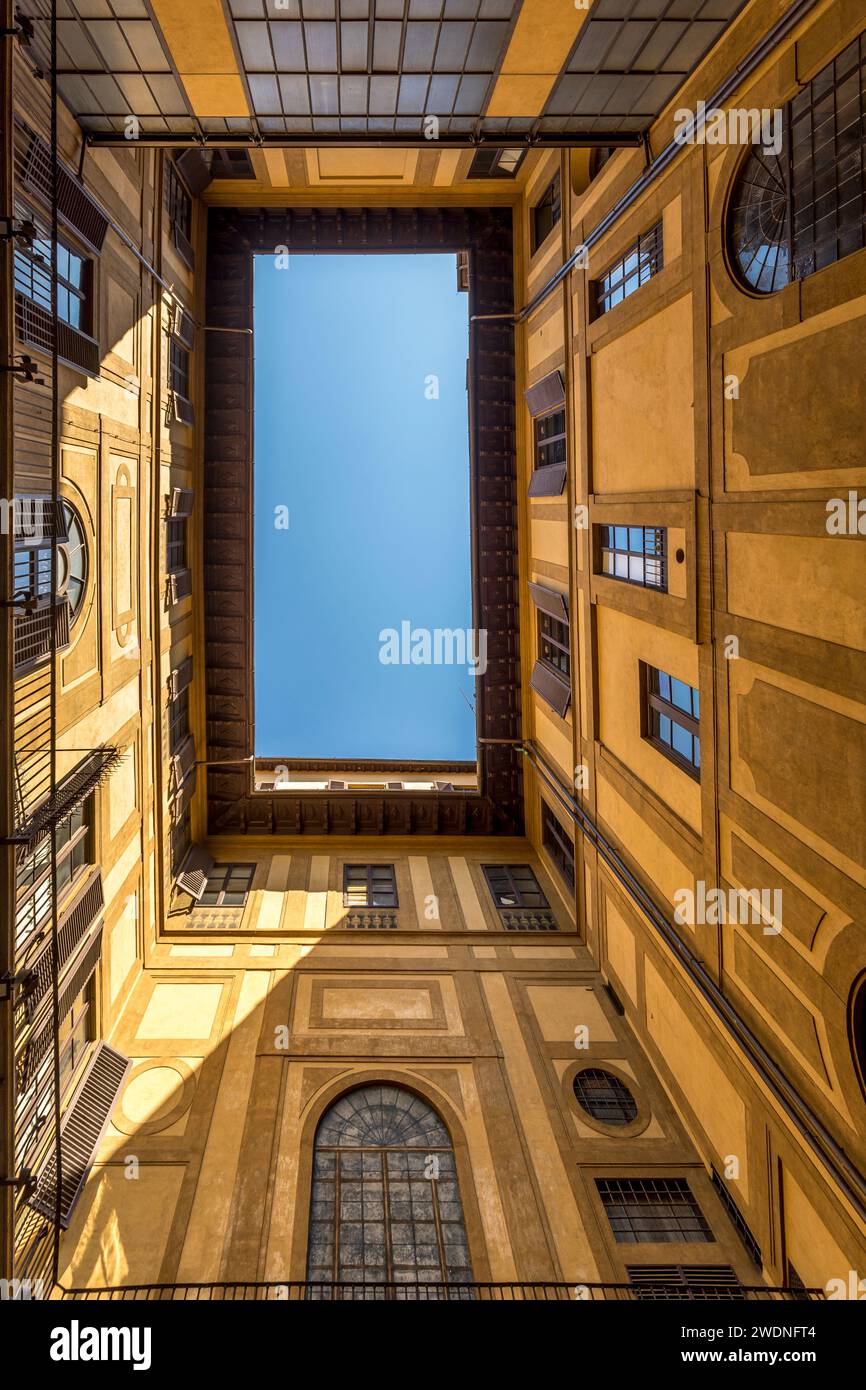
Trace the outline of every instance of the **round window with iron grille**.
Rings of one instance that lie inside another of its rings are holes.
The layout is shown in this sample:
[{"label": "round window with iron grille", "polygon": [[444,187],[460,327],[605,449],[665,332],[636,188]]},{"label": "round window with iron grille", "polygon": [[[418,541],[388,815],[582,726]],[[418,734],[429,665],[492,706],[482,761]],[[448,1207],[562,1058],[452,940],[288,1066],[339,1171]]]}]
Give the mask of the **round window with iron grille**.
[{"label": "round window with iron grille", "polygon": [[631,1125],[638,1117],[638,1105],[631,1092],[623,1081],[611,1072],[597,1068],[584,1068],[576,1074],[573,1080],[574,1094],[582,1109],[597,1122],[613,1126]]},{"label": "round window with iron grille", "polygon": [[728,210],[728,246],[733,269],[745,287],[759,294],[771,294],[787,285],[791,277],[790,261],[789,190],[786,152],[776,155],[754,145],[741,165],[732,192]]}]

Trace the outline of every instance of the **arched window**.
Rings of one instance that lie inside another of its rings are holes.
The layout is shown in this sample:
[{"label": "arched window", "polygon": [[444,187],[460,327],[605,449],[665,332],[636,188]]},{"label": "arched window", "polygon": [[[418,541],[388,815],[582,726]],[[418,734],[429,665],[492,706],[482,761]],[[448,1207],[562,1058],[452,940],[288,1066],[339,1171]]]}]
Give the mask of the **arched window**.
[{"label": "arched window", "polygon": [[80,611],[85,592],[87,575],[87,551],[84,529],[78,514],[69,502],[63,500],[61,504],[64,514],[66,540],[58,545],[58,591],[67,597],[70,607],[70,617],[73,622]]},{"label": "arched window", "polygon": [[[346,1093],[332,1105],[320,1121],[315,1140],[307,1277],[309,1281],[366,1285],[466,1284],[472,1277],[452,1146],[447,1129],[433,1109],[415,1094],[392,1085],[374,1084]],[[356,1296],[377,1298],[449,1297],[447,1290],[366,1289]],[[312,1288],[313,1298],[353,1298],[354,1289]]]},{"label": "arched window", "polygon": [[866,1098],[866,973],[863,973],[853,985],[849,1002],[849,1029],[850,1041],[857,1077]]},{"label": "arched window", "polygon": [[767,113],[774,117],[740,165],[726,213],[729,256],[736,275],[747,288],[761,294],[775,292],[793,280],[802,278],[866,246],[866,180],[866,121],[862,115],[866,98],[866,38],[863,34],[814,77],[781,112]]},{"label": "arched window", "polygon": [[613,1126],[629,1125],[638,1118],[638,1106],[630,1090],[619,1077],[608,1071],[596,1068],[584,1068],[574,1077],[573,1086],[575,1097],[586,1113],[599,1122]]}]

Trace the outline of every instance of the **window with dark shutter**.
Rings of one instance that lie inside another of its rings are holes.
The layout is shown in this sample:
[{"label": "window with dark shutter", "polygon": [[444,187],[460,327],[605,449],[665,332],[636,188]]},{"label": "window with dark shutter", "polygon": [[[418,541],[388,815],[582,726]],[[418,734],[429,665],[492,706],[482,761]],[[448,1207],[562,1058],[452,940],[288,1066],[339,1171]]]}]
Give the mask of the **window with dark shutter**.
[{"label": "window with dark shutter", "polygon": [[[97,1147],[107,1125],[131,1062],[104,1042],[98,1048],[61,1123],[61,1173],[59,1209],[61,1227],[67,1229],[73,1209],[91,1169]],[[36,1210],[53,1221],[57,1209],[57,1179],[56,1154],[52,1151],[29,1204]]]}]

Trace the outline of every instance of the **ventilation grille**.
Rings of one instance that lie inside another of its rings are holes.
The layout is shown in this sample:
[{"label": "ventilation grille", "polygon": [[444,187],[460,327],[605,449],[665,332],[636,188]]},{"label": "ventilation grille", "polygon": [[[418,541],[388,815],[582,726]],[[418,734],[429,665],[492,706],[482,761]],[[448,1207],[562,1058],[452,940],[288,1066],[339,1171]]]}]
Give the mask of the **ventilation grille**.
[{"label": "ventilation grille", "polygon": [[[75,1099],[67,1112],[61,1128],[61,1150],[62,1176],[60,1186],[60,1224],[64,1229],[68,1227],[70,1216],[91,1168],[96,1148],[109,1119],[130,1063],[125,1057],[103,1042],[96,1053]],[[33,1208],[51,1220],[55,1218],[57,1198],[56,1155],[53,1153],[39,1180],[36,1192],[29,1203]]]},{"label": "ventilation grille", "polygon": [[726,1299],[741,1299],[743,1295],[739,1280],[730,1266],[687,1266],[647,1265],[643,1266],[628,1266],[626,1271],[634,1290],[634,1298],[643,1301],[680,1301]]}]

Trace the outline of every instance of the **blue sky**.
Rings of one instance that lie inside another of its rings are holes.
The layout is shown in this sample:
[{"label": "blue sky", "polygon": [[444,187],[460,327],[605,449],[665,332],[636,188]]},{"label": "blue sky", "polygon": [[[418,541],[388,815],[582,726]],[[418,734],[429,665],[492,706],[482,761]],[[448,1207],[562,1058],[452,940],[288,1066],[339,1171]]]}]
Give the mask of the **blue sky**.
[{"label": "blue sky", "polygon": [[[413,628],[467,629],[472,625],[466,372],[469,297],[456,290],[455,255],[296,255],[280,269],[272,256],[255,256],[255,642],[256,754],[267,757],[475,759],[475,720],[464,695],[475,703],[475,679],[465,665],[382,664],[380,633],[409,621]],[[438,377],[438,398],[430,399],[430,376]]]}]

